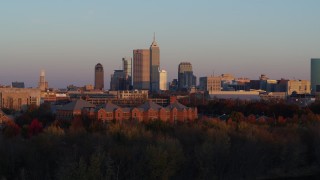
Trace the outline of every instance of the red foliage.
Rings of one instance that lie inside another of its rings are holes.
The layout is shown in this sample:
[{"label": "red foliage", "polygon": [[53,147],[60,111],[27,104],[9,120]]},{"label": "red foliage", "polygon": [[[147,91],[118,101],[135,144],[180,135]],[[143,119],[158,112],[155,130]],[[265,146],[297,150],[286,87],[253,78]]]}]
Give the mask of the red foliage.
[{"label": "red foliage", "polygon": [[278,119],[278,123],[283,125],[284,124],[286,123],[286,118],[282,117],[284,116],[279,116]]},{"label": "red foliage", "polygon": [[38,119],[33,119],[28,129],[29,136],[33,136],[38,134],[42,132],[43,128],[41,121],[40,123]]},{"label": "red foliage", "polygon": [[9,121],[8,123],[7,121],[4,131],[4,135],[8,137],[14,137],[20,134],[20,130],[21,128],[15,123],[11,121]]}]

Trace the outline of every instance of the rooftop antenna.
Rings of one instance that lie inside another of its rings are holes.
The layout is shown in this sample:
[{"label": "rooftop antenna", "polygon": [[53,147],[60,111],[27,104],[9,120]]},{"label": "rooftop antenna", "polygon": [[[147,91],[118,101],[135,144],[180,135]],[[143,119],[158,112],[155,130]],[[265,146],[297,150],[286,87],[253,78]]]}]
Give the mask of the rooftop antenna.
[{"label": "rooftop antenna", "polygon": [[154,31],[153,41],[155,41],[155,33]]}]

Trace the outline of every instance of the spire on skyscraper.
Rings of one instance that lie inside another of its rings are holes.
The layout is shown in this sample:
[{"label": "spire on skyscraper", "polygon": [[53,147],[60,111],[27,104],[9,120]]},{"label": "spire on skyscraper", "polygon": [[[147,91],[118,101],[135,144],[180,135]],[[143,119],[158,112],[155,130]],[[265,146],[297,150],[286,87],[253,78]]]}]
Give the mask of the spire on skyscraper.
[{"label": "spire on skyscraper", "polygon": [[151,45],[151,47],[157,47],[158,45],[156,41],[155,42],[156,36],[155,38],[155,33],[154,31],[153,41]]}]

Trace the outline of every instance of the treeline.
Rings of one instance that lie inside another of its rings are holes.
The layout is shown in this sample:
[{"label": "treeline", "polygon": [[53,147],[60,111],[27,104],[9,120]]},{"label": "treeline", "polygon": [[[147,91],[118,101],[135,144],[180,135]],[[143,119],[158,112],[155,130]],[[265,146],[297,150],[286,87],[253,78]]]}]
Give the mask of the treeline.
[{"label": "treeline", "polygon": [[308,106],[304,107],[299,107],[298,105],[294,104],[287,103],[283,101],[278,102],[262,101],[251,101],[235,100],[221,99],[217,99],[208,102],[208,104],[198,106],[198,110],[200,114],[213,115],[231,114],[233,112],[239,112],[246,116],[252,115],[265,116],[276,118],[280,116],[287,118],[291,118],[295,116],[295,115],[301,117],[302,115],[306,115],[310,113],[316,114],[320,114],[320,103],[316,102]]},{"label": "treeline", "polygon": [[103,124],[95,123],[85,125],[81,119],[74,119],[68,128],[61,128],[61,123],[55,122],[44,129],[38,120],[33,120],[29,127],[28,135],[24,135],[21,130],[15,134],[7,134],[5,130],[0,136],[0,179],[95,179],[213,179],[269,179],[283,177],[315,177],[319,175],[320,151],[320,123],[316,121],[309,121],[302,124],[287,124],[283,126],[271,126],[264,124],[256,124],[243,121],[239,122],[231,121],[224,122],[217,120],[178,123],[174,125],[158,121],[154,121],[141,123],[129,122]]},{"label": "treeline", "polygon": [[[207,106],[199,107],[199,111],[230,114],[229,118],[225,121],[215,118],[203,118],[193,122],[180,122],[173,124],[160,121],[140,122],[130,121],[101,123],[85,117],[79,117],[69,121],[55,121],[48,104],[44,104],[37,108],[32,106],[24,113],[17,117],[16,122],[8,123],[0,133],[0,179],[78,179],[197,179],[277,179],[286,178],[317,179],[320,175],[320,121],[319,114],[320,104],[316,103],[306,108],[301,108],[285,104],[266,104],[262,102],[249,103],[233,101],[215,101]],[[262,114],[267,115],[272,114],[271,118],[264,121],[257,121],[255,114]]]}]

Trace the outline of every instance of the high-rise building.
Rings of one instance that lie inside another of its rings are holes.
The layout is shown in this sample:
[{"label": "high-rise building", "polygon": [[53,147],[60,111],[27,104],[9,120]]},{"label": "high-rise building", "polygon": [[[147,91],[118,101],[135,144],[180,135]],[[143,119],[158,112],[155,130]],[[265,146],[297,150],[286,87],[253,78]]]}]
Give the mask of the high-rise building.
[{"label": "high-rise building", "polygon": [[132,59],[129,59],[125,57],[123,58],[122,59],[122,67],[126,76],[130,76],[131,78],[132,74]]},{"label": "high-rise building", "polygon": [[163,91],[167,90],[167,71],[163,70],[162,69],[159,73],[160,78],[159,89]]},{"label": "high-rise building", "polygon": [[192,66],[190,62],[181,62],[178,67],[178,86],[180,90],[183,90],[191,88],[196,86],[196,76],[193,75],[193,73]]},{"label": "high-rise building", "polygon": [[320,58],[312,58],[311,61],[311,91],[314,95],[316,92],[320,92]]},{"label": "high-rise building", "polygon": [[42,91],[46,91],[48,88],[48,82],[46,82],[45,77],[45,71],[43,70],[41,70],[39,83],[38,84],[38,88]]},{"label": "high-rise building", "polygon": [[123,70],[114,70],[114,74],[111,75],[110,88],[111,91],[125,90],[129,90],[130,86],[129,76],[127,76],[125,71]]},{"label": "high-rise building", "polygon": [[135,49],[137,50],[133,50],[133,87],[134,89],[145,90],[149,90],[150,88],[150,53],[149,49]]},{"label": "high-rise building", "polygon": [[104,88],[104,72],[103,67],[99,62],[95,67],[95,85],[94,89],[97,90],[103,90]]},{"label": "high-rise building", "polygon": [[156,41],[155,40],[155,34],[153,40],[153,41],[151,45],[150,46],[150,90],[154,92],[159,91],[159,87],[160,79],[159,75],[160,61],[160,50],[158,45]]}]

